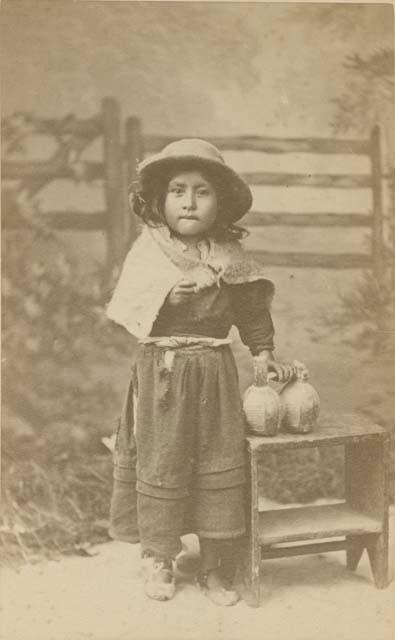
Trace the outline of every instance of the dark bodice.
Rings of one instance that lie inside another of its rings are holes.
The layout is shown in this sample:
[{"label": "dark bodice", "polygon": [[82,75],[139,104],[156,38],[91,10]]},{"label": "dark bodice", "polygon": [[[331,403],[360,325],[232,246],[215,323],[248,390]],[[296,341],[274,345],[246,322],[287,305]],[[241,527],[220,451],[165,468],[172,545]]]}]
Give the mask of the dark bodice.
[{"label": "dark bodice", "polygon": [[241,339],[249,348],[253,356],[265,349],[274,350],[273,342],[274,330],[270,312],[270,301],[273,294],[273,286],[271,282],[262,279],[252,282],[234,285],[230,285],[222,282],[219,288],[215,285],[202,289],[185,302],[177,305],[171,305],[166,298],[151,331],[151,336],[201,336],[219,338],[226,338],[233,324],[238,328]]}]

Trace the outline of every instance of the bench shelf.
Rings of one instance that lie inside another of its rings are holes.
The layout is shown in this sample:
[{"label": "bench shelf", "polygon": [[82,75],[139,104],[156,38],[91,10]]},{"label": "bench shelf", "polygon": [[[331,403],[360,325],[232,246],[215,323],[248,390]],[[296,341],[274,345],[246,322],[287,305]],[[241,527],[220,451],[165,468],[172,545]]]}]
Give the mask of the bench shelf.
[{"label": "bench shelf", "polygon": [[354,510],[345,503],[337,504],[279,509],[259,513],[259,544],[268,545],[301,540],[318,539],[344,536],[349,535],[360,535],[368,533],[380,533],[382,529],[382,522],[378,519],[366,514]]}]

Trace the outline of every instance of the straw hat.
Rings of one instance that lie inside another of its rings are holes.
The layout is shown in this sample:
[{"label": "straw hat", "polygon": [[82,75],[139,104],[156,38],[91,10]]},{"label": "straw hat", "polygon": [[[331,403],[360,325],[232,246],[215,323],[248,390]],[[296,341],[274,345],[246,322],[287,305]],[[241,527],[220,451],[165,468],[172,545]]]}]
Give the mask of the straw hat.
[{"label": "straw hat", "polygon": [[186,167],[207,170],[209,174],[214,175],[224,184],[226,194],[226,209],[225,214],[234,222],[241,218],[250,209],[252,202],[252,196],[250,188],[240,175],[226,164],[220,152],[212,143],[199,139],[181,139],[168,145],[160,152],[142,161],[137,168],[143,191],[151,181],[165,172],[178,169],[182,170]]}]

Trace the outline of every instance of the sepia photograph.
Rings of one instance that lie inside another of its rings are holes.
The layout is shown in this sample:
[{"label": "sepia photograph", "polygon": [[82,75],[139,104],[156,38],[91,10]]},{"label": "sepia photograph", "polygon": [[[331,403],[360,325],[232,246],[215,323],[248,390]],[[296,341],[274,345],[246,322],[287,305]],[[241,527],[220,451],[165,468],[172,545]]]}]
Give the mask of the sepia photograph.
[{"label": "sepia photograph", "polygon": [[381,640],[395,640],[395,154],[394,3],[122,0],[3,0],[0,7],[1,42],[2,398],[0,553],[2,614],[0,636],[3,640]]}]

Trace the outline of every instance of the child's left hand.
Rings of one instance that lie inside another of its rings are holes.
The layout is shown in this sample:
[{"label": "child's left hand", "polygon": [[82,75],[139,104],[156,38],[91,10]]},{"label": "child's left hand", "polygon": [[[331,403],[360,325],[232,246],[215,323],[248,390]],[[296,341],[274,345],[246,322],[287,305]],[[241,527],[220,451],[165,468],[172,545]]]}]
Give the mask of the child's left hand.
[{"label": "child's left hand", "polygon": [[265,351],[254,357],[255,365],[259,369],[261,368],[263,373],[267,373],[274,372],[280,384],[288,381],[302,373],[307,373],[307,369],[304,364],[296,360],[291,364],[277,362],[272,353],[273,352]]}]

